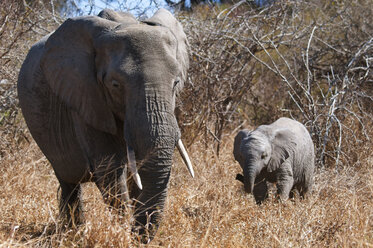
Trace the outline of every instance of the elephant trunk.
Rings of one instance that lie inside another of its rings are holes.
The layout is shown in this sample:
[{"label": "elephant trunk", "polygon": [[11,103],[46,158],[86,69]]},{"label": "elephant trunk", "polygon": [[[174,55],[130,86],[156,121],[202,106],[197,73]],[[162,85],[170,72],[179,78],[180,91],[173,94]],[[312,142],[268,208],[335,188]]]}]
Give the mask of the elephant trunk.
[{"label": "elephant trunk", "polygon": [[143,183],[143,188],[136,200],[136,205],[134,214],[136,221],[136,226],[138,226],[140,234],[144,234],[144,232],[148,231],[148,236],[152,237],[159,226],[167,195],[168,184],[170,177],[172,161],[172,156],[174,149],[169,148],[165,148],[154,151],[152,157],[143,162],[140,166],[139,173]]},{"label": "elephant trunk", "polygon": [[133,178],[137,185],[130,189],[131,198],[135,198],[135,210],[134,214],[137,227],[141,235],[148,231],[149,238],[153,236],[159,224],[161,215],[163,210],[167,194],[167,188],[170,176],[174,149],[180,138],[180,133],[175,116],[169,103],[159,97],[147,97],[144,104],[139,104],[135,107],[127,110],[124,129],[124,133],[128,151],[127,155],[129,163],[129,169],[133,168],[138,170],[139,177],[131,170]]},{"label": "elephant trunk", "polygon": [[[142,184],[142,189],[136,197],[135,210],[135,214],[136,224],[139,228],[140,234],[146,233],[150,238],[152,238],[159,224],[167,195],[167,189],[170,176],[174,150],[176,143],[180,136],[177,129],[177,131],[168,125],[163,125],[157,124],[158,128],[164,131],[168,129],[168,134],[163,134],[156,137],[149,135],[147,140],[148,144],[142,146],[147,148],[145,150],[139,149],[136,152],[138,155],[137,165]],[[163,131],[155,131],[155,133],[161,132]],[[146,133],[144,136],[147,137]]]},{"label": "elephant trunk", "polygon": [[244,173],[244,188],[247,193],[253,193],[254,188],[255,184],[255,180],[258,175],[259,174],[257,169],[254,167],[250,166],[249,168],[248,164],[245,168]]},{"label": "elephant trunk", "polygon": [[252,194],[253,190],[255,183],[255,176],[251,175],[250,175],[246,177],[245,176],[244,185],[245,191],[250,194],[251,192]]}]

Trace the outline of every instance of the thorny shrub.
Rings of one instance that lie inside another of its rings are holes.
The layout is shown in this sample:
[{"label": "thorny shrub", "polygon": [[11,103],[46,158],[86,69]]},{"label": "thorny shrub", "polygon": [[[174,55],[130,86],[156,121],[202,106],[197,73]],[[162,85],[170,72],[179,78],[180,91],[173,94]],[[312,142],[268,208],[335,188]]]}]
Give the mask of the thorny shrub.
[{"label": "thorny shrub", "polygon": [[4,150],[13,151],[12,147],[17,144],[26,139],[28,135],[21,117],[19,114],[18,102],[16,88],[18,74],[23,61],[30,47],[42,37],[54,29],[60,22],[57,16],[53,15],[49,6],[41,1],[4,0],[0,2],[0,137],[2,137],[0,141],[0,161],[5,155]]},{"label": "thorny shrub", "polygon": [[370,141],[372,134],[368,128],[372,122],[373,78],[372,68],[373,58],[373,11],[370,1],[363,0],[347,1],[310,1],[277,1],[272,5],[259,9],[255,8],[243,1],[227,9],[221,9],[205,5],[188,14],[182,13],[180,17],[189,38],[191,50],[191,59],[190,80],[182,94],[178,112],[180,123],[191,144],[202,135],[206,146],[213,144],[218,154],[223,137],[234,135],[239,128],[244,127],[252,128],[260,124],[269,123],[282,116],[290,116],[305,124],[312,134],[316,146],[318,166],[334,166],[342,162],[357,163],[361,150],[355,149],[365,142]]}]

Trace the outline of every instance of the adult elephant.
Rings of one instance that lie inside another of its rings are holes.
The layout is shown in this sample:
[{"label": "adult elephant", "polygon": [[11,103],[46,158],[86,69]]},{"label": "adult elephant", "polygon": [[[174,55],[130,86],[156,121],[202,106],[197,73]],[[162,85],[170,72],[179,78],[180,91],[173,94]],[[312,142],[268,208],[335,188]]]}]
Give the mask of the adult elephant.
[{"label": "adult elephant", "polygon": [[[122,205],[125,200],[135,198],[135,215],[136,223],[142,234],[146,226],[156,231],[165,202],[175,146],[179,148],[188,166],[191,164],[180,139],[180,131],[174,114],[175,98],[183,86],[188,68],[188,43],[180,23],[167,10],[161,9],[149,19],[139,23],[131,14],[104,9],[98,16],[90,16],[68,19],[54,32],[37,43],[30,50],[21,69],[18,82],[18,90],[20,105],[26,122],[33,137],[51,164],[61,187],[60,212],[70,222],[79,217],[79,199],[80,183],[94,181],[108,203],[117,207]],[[127,166],[138,187],[132,185],[132,190],[127,188]],[[188,167],[193,175],[193,169]]]}]

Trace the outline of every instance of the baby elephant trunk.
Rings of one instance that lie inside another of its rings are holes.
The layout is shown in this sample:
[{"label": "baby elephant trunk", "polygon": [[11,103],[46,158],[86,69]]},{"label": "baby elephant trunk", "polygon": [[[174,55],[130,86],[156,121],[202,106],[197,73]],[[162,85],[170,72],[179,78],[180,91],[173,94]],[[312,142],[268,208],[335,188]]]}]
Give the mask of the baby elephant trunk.
[{"label": "baby elephant trunk", "polygon": [[253,190],[255,183],[255,177],[251,176],[246,176],[246,177],[241,174],[236,174],[236,180],[237,180],[243,183],[244,185],[245,192],[249,193],[249,194],[253,192]]},{"label": "baby elephant trunk", "polygon": [[253,193],[253,191],[255,184],[255,180],[258,174],[256,169],[254,168],[249,168],[244,170],[244,175],[243,179],[244,187],[245,191],[249,194]]}]

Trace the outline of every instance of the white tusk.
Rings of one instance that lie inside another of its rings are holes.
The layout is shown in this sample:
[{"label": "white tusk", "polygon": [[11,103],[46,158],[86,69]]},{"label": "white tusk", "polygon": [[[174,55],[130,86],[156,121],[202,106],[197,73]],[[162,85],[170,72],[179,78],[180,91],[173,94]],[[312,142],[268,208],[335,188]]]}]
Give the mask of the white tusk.
[{"label": "white tusk", "polygon": [[121,191],[121,200],[126,203],[129,203],[130,200],[129,195],[127,184],[127,178],[126,180],[127,174],[127,166],[125,166],[122,174],[119,179],[119,183]]},{"label": "white tusk", "polygon": [[142,186],[141,179],[138,173],[136,165],[135,153],[133,149],[129,146],[127,144],[127,153],[128,163],[130,170],[133,175],[133,178],[135,182],[139,188],[141,190],[142,190]]},{"label": "white tusk", "polygon": [[192,164],[185,148],[180,138],[177,143],[177,147],[190,173],[193,178],[194,178],[194,171],[192,165]]}]

